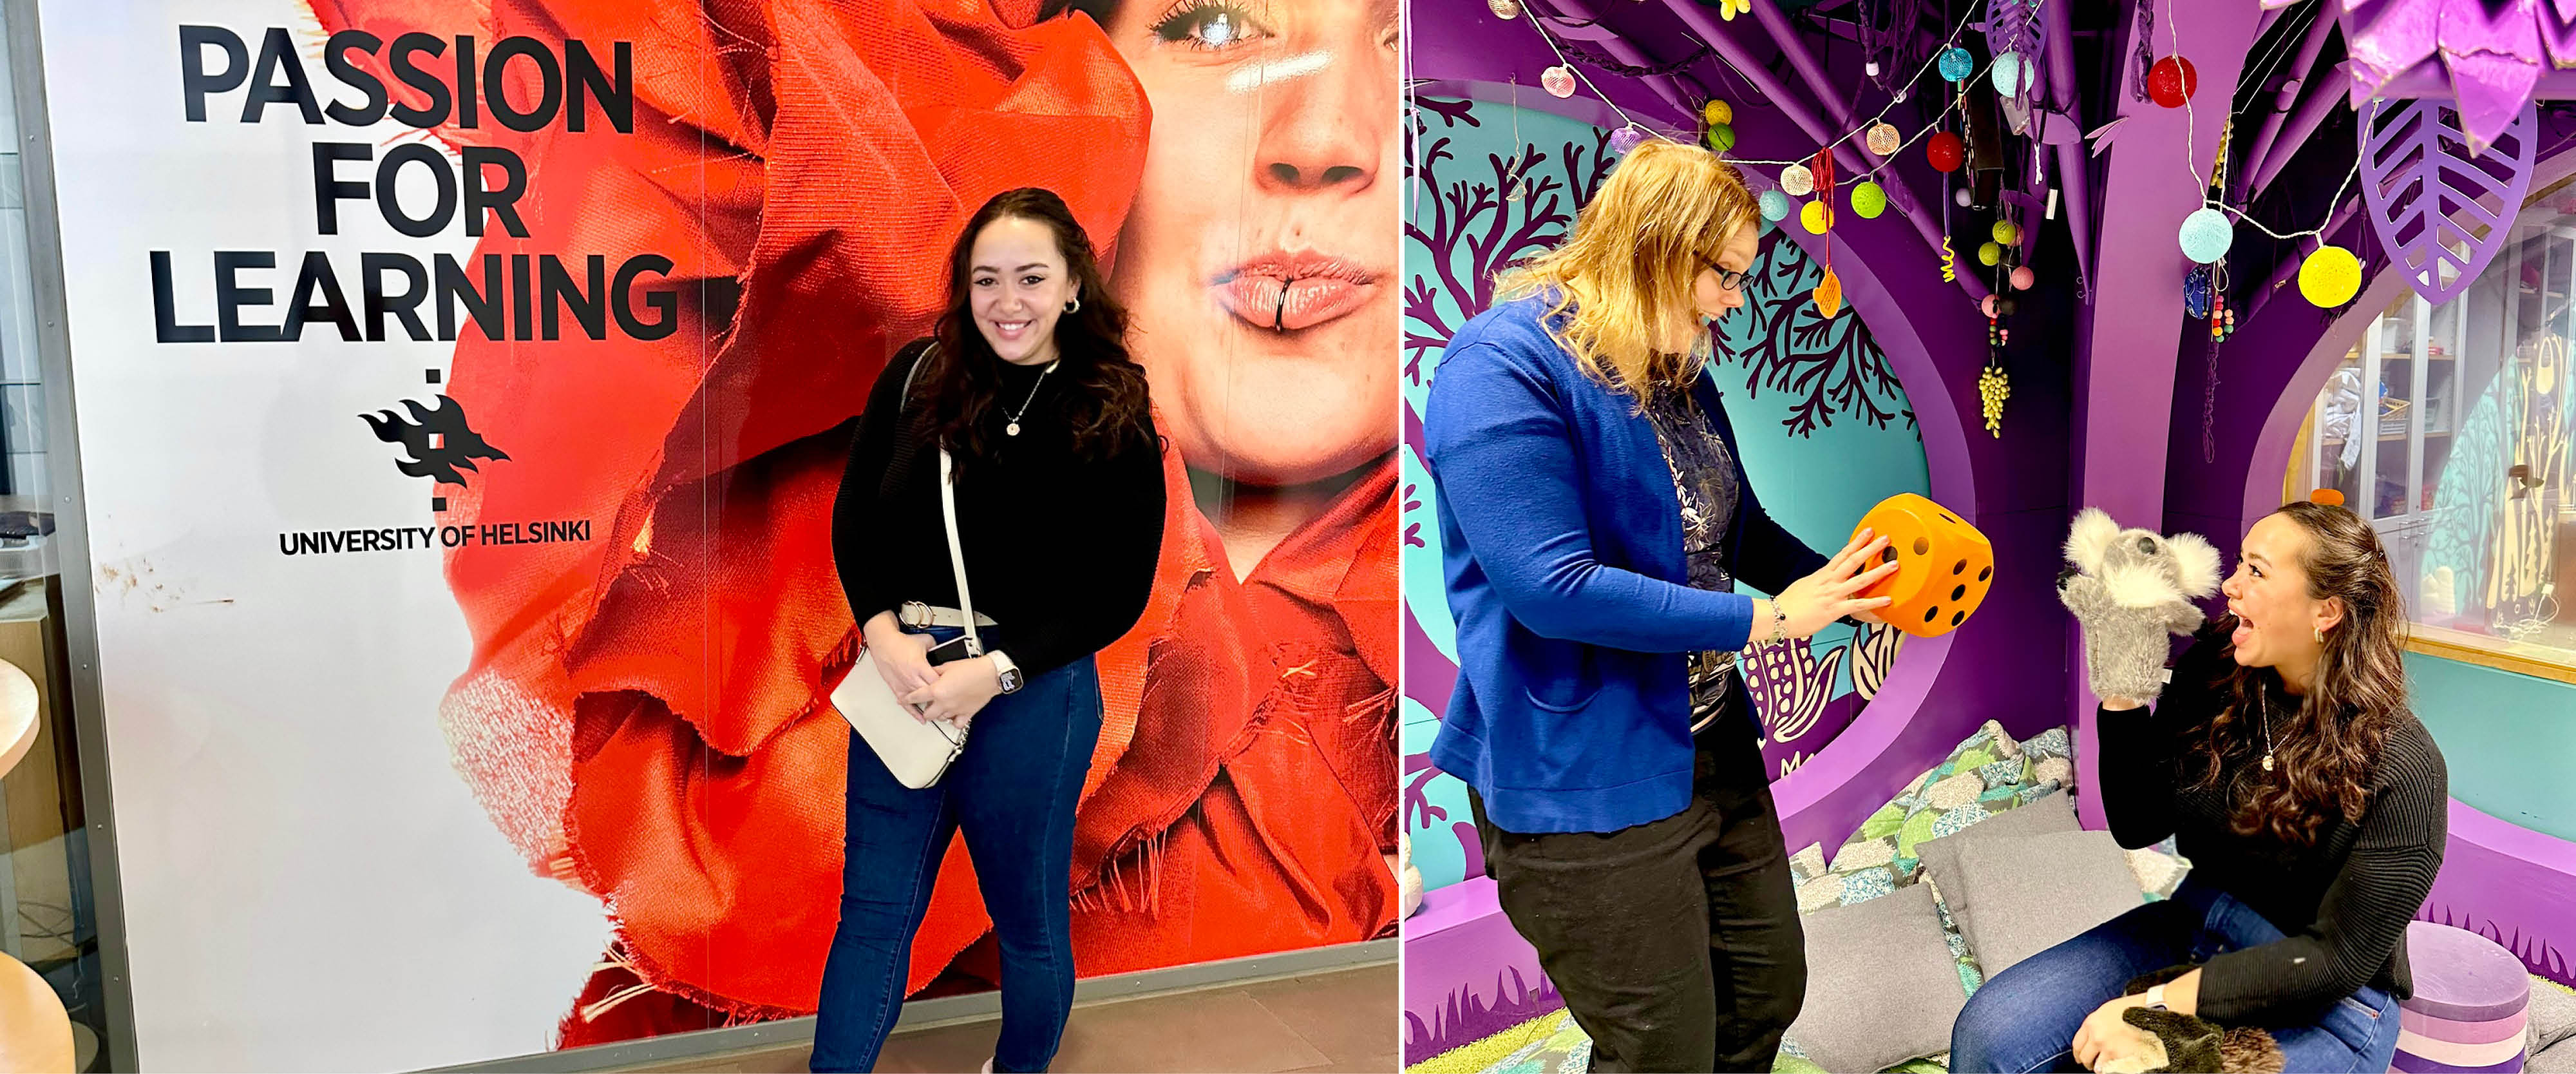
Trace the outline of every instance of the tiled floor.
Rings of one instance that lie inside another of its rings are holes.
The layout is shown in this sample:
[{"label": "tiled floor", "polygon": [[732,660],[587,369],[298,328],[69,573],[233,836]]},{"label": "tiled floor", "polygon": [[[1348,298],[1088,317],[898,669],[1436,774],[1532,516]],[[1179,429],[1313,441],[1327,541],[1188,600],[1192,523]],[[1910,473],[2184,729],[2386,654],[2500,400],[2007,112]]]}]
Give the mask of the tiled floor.
[{"label": "tiled floor", "polygon": [[[1390,1074],[1398,1070],[1397,966],[1386,964],[1337,972],[1077,1006],[1054,1065],[1054,1071],[1195,1072],[1372,1072]],[[890,1039],[877,1069],[886,1072],[977,1071],[990,1054],[997,1022],[984,1021],[898,1033]],[[807,1048],[796,1046],[637,1069],[641,1072],[705,1071],[715,1074],[790,1074],[806,1070]]]}]

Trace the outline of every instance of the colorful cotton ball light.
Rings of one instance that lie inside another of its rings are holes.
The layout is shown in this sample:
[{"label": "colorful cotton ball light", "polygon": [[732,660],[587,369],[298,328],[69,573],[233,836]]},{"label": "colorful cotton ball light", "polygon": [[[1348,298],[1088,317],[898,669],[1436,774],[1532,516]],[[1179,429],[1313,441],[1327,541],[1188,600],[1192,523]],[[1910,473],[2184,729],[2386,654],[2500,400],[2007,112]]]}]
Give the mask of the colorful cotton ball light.
[{"label": "colorful cotton ball light", "polygon": [[1963,47],[1953,46],[1942,53],[1938,61],[1938,69],[1943,79],[1954,83],[1963,81],[1972,73],[1974,66],[1973,55]]},{"label": "colorful cotton ball light", "polygon": [[1871,153],[1883,158],[1895,153],[1900,147],[1902,142],[1901,134],[1894,125],[1881,122],[1871,127],[1865,137],[1865,143]]},{"label": "colorful cotton ball light", "polygon": [[1997,243],[1989,242],[1983,244],[1978,248],[1977,255],[1979,261],[1982,265],[1989,266],[1997,265],[2001,258],[2001,248]]},{"label": "colorful cotton ball light", "polygon": [[1723,154],[1731,150],[1736,143],[1735,133],[1729,125],[1717,124],[1709,127],[1704,137],[1705,144],[1712,152]]},{"label": "colorful cotton ball light", "polygon": [[2028,266],[2021,266],[2014,269],[2011,273],[2009,278],[2011,286],[2017,290],[2029,290],[2034,286],[2036,277],[2033,269]]},{"label": "colorful cotton ball light", "polygon": [[1540,79],[1542,87],[1551,95],[1561,99],[1571,97],[1576,87],[1576,78],[1569,68],[1562,65],[1548,67],[1543,71]]},{"label": "colorful cotton ball light", "polygon": [[1810,234],[1822,234],[1828,230],[1831,224],[1830,209],[1824,198],[1820,197],[1806,203],[1801,211],[1801,223]]},{"label": "colorful cotton ball light", "polygon": [[1784,219],[1791,212],[1792,205],[1789,196],[1778,190],[1764,190],[1758,195],[1757,202],[1760,213],[1766,220],[1775,222]]},{"label": "colorful cotton ball light", "polygon": [[1852,210],[1863,219],[1872,219],[1881,215],[1887,207],[1887,197],[1885,189],[1873,181],[1864,180],[1853,187],[1849,196]]},{"label": "colorful cotton ball light", "polygon": [[1498,18],[1506,20],[1514,20],[1520,16],[1521,10],[1516,0],[1488,0],[1489,10]]},{"label": "colorful cotton ball light", "polygon": [[1934,134],[1926,141],[1925,150],[1927,162],[1937,171],[1946,173],[1958,170],[1964,162],[1964,144],[1956,133],[1942,131]]},{"label": "colorful cotton ball light", "polygon": [[2151,66],[2147,82],[2149,97],[2164,108],[2181,108],[2193,95],[2197,84],[2195,67],[2187,60],[2177,55],[2164,57]]},{"label": "colorful cotton ball light", "polygon": [[1629,126],[1613,132],[1609,139],[1610,148],[1615,153],[1624,155],[1632,151],[1644,141],[1647,136],[1645,132],[1635,127]]},{"label": "colorful cotton ball light", "polygon": [[2340,247],[2326,244],[2314,252],[2303,262],[2297,278],[2302,295],[2318,307],[2333,308],[2351,301],[2360,288],[2362,280],[2361,266],[2354,254]]},{"label": "colorful cotton ball light", "polygon": [[2203,207],[2186,217],[2179,230],[2179,243],[2186,256],[2194,262],[2205,264],[2214,262],[2224,256],[2232,244],[2233,230],[2224,213],[2215,208]]},{"label": "colorful cotton ball light", "polygon": [[1999,96],[2016,97],[2033,82],[2036,76],[2035,65],[2025,56],[2017,52],[2007,51],[1996,55],[1990,76],[1992,85]]},{"label": "colorful cotton ball light", "polygon": [[1995,242],[2006,246],[2015,245],[2020,241],[2021,235],[2019,226],[2009,219],[1997,221],[1992,227],[1990,233]]},{"label": "colorful cotton ball light", "polygon": [[1721,100],[1709,100],[1703,107],[1703,121],[1710,125],[1722,125],[1731,124],[1733,116],[1731,106],[1728,102]]},{"label": "colorful cotton ball light", "polygon": [[1973,203],[1973,194],[1968,188],[1962,187],[1954,191],[1953,198],[1954,204],[1963,208],[1971,207]]},{"label": "colorful cotton ball light", "polygon": [[1784,168],[1779,177],[1780,190],[1791,196],[1803,197],[1814,191],[1814,181],[1812,172],[1805,165],[1793,164]]}]

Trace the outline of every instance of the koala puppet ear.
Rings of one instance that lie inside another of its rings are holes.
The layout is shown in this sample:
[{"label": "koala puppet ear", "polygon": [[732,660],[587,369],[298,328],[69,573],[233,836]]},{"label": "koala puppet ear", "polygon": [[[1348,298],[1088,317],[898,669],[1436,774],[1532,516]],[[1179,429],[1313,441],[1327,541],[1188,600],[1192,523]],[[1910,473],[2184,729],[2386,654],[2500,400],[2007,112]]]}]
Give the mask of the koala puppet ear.
[{"label": "koala puppet ear", "polygon": [[2204,538],[2197,534],[2182,532],[2170,536],[2165,540],[2176,561],[2180,586],[2186,595],[2195,598],[2206,597],[2216,590],[2220,576],[2220,556],[2213,546]]},{"label": "koala puppet ear", "polygon": [[2088,507],[2077,515],[2064,546],[2064,553],[2067,560],[2086,573],[2097,573],[2102,569],[2107,549],[2120,533],[2120,527],[2107,513],[2098,508]]}]

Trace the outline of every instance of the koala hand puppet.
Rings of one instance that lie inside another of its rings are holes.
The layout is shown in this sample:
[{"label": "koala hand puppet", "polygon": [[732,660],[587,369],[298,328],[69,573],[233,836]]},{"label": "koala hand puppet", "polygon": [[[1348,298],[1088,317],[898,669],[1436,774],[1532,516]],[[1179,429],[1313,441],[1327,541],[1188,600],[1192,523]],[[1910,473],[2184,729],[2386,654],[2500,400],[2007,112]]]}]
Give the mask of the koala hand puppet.
[{"label": "koala hand puppet", "polygon": [[2165,537],[2144,529],[2123,529],[2103,511],[2089,507],[2079,514],[2064,547],[2070,567],[2059,575],[2059,598],[2082,624],[2091,689],[2097,697],[2153,701],[2162,689],[2170,635],[2189,635],[2200,627],[2205,616],[2191,601],[2214,593],[2219,581],[2219,554],[2200,536],[2184,532]]}]

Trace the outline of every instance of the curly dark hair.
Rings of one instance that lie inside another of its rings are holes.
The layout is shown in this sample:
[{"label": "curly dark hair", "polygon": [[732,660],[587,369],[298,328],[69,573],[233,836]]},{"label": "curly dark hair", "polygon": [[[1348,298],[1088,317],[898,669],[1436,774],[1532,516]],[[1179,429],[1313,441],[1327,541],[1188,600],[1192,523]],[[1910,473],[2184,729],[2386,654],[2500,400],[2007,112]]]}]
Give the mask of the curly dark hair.
[{"label": "curly dark hair", "polygon": [[1151,427],[1146,373],[1131,357],[1126,341],[1130,315],[1107,288],[1092,242],[1061,198],[1051,191],[1035,187],[1009,190],[987,201],[960,233],[951,252],[947,307],[932,332],[940,345],[913,391],[926,407],[928,427],[939,443],[966,461],[992,457],[989,417],[998,405],[1002,362],[973,323],[970,281],[973,243],[986,227],[1001,219],[1024,219],[1048,226],[1078,288],[1079,309],[1058,317],[1052,335],[1061,361],[1055,375],[1072,389],[1056,394],[1054,405],[1072,433],[1075,454],[1090,461],[1112,456],[1147,435]]},{"label": "curly dark hair", "polygon": [[[2327,632],[2313,682],[2294,721],[2275,732],[2275,751],[2283,779],[2258,781],[2236,804],[2230,826],[2239,836],[2265,835],[2289,846],[2311,846],[2331,814],[2357,823],[2366,807],[2373,772],[2392,725],[2409,704],[2402,658],[2407,630],[2405,609],[2377,532],[2348,508],[2294,501],[2273,513],[2291,518],[2311,539],[2300,560],[2311,599],[2338,599],[2344,608],[2340,623]],[[2215,685],[2226,702],[2196,749],[2207,765],[2199,785],[2214,786],[2226,759],[2258,751],[2260,735],[2237,725],[2259,717],[2261,694],[2284,690],[2275,669],[2234,666]]]}]

